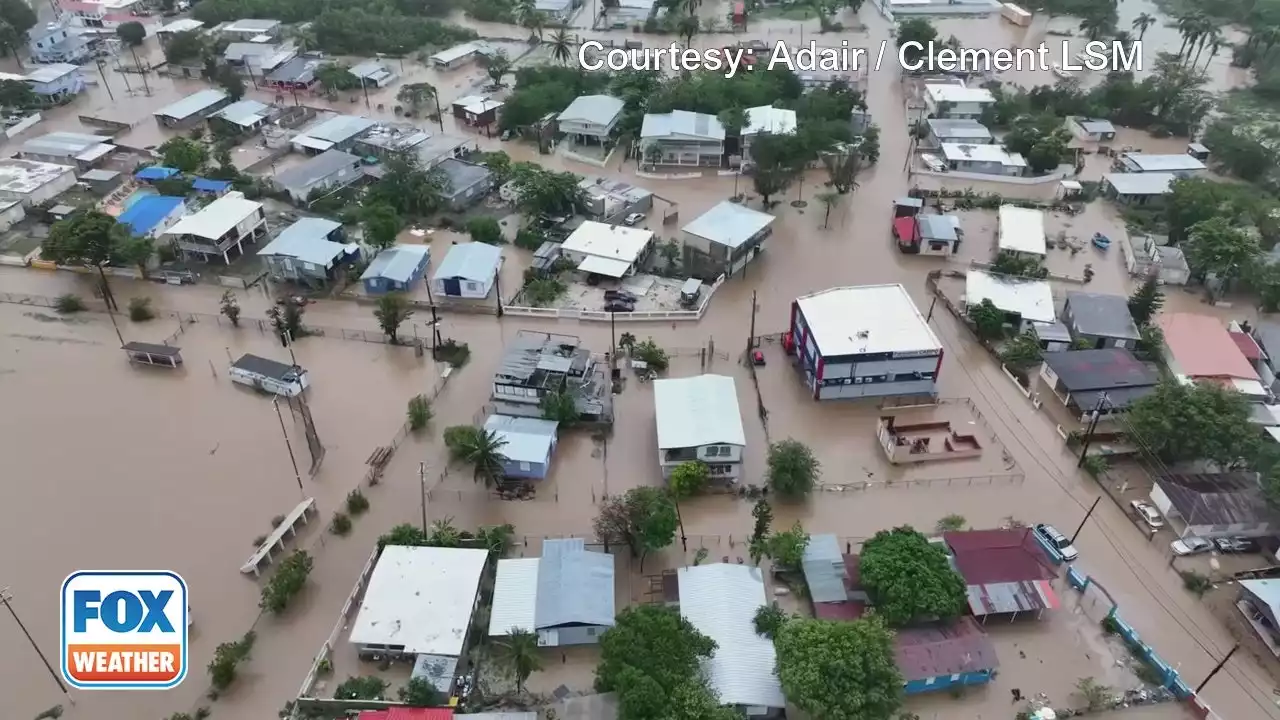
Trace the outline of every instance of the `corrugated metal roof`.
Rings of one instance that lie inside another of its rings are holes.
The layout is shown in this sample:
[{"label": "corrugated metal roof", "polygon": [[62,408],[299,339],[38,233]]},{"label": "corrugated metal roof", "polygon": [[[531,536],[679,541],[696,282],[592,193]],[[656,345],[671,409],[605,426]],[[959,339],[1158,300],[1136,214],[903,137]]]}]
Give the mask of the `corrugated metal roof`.
[{"label": "corrugated metal roof", "polygon": [[1056,571],[1050,567],[1048,558],[1029,528],[960,531],[944,533],[943,539],[953,555],[957,572],[971,585],[1046,580],[1056,577]]},{"label": "corrugated metal roof", "polygon": [[248,126],[266,117],[269,106],[259,101],[248,99],[244,99],[229,105],[213,115],[234,124],[242,126]]},{"label": "corrugated metal roof", "polygon": [[358,252],[358,246],[353,243],[341,243],[330,240],[328,235],[341,227],[341,223],[321,218],[308,217],[299,219],[281,232],[269,243],[257,252],[257,256],[272,256],[289,257],[304,262],[326,267],[345,254]]},{"label": "corrugated metal roof", "polygon": [[749,565],[714,563],[677,570],[680,595],[680,612],[694,627],[717,643],[713,656],[702,663],[710,684],[722,704],[784,708],[786,704],[775,670],[776,654],[773,643],[754,632],[754,615],[767,602],[761,569]]},{"label": "corrugated metal roof", "polygon": [[398,245],[383,251],[377,255],[359,279],[382,278],[403,284],[408,283],[424,258],[429,257],[429,247],[422,245]]},{"label": "corrugated metal roof", "polygon": [[693,377],[655,380],[653,384],[658,443],[659,450],[698,447],[715,444],[745,446],[745,435],[734,381],[732,377],[714,374],[706,374]]},{"label": "corrugated metal roof", "polygon": [[736,249],[772,224],[776,218],[772,215],[728,201],[722,201],[683,227],[682,231],[730,248]]},{"label": "corrugated metal roof", "polygon": [[501,259],[501,251],[498,247],[479,242],[470,242],[456,245],[451,248],[433,275],[433,279],[440,280],[454,278],[484,283],[492,279],[495,275]]},{"label": "corrugated metal roof", "polygon": [[137,200],[123,213],[117,218],[118,222],[128,226],[134,235],[144,235],[152,230],[176,208],[184,203],[184,198],[155,195],[151,195]]},{"label": "corrugated metal roof", "polygon": [[1185,521],[1191,525],[1244,525],[1253,528],[1258,525],[1275,523],[1280,516],[1267,504],[1260,485],[1252,473],[1244,472],[1233,473],[1169,474],[1158,476],[1155,481]]},{"label": "corrugated metal roof", "polygon": [[811,536],[803,554],[802,567],[811,599],[815,603],[825,603],[844,602],[848,597],[845,582],[845,566],[837,537],[833,534],[816,534]]},{"label": "corrugated metal roof", "polygon": [[976,616],[1022,612],[1037,612],[1044,609],[1052,609],[1059,606],[1058,599],[1048,581],[1032,581],[997,583],[966,586],[966,594],[970,611]]},{"label": "corrugated metal roof", "polygon": [[153,115],[179,120],[183,120],[195,115],[224,100],[228,97],[227,92],[217,89],[207,89],[190,95],[157,111]]},{"label": "corrugated metal roof", "polygon": [[679,110],[675,110],[670,113],[662,114],[646,114],[643,118],[641,134],[642,139],[662,140],[680,137],[721,143],[725,138],[725,131],[717,116]]},{"label": "corrugated metal roof", "polygon": [[1087,292],[1068,292],[1066,303],[1076,330],[1082,334],[1111,338],[1137,340],[1141,337],[1129,311],[1127,298],[1122,296]]},{"label": "corrugated metal roof", "polygon": [[186,216],[166,232],[166,234],[182,235],[188,234],[213,240],[217,240],[249,216],[262,210],[262,204],[245,198],[243,194],[238,192],[231,192],[214,201],[195,214]]},{"label": "corrugated metal roof", "polygon": [[896,664],[907,682],[956,674],[996,669],[999,665],[994,646],[988,637],[971,617],[963,617],[954,621],[900,629],[895,632],[894,647]]},{"label": "corrugated metal roof", "polygon": [[577,98],[558,115],[559,120],[579,122],[607,127],[620,115],[625,107],[623,100],[606,95],[584,95]]},{"label": "corrugated metal roof", "polygon": [[583,539],[549,539],[544,541],[541,562],[538,568],[536,615],[536,625],[539,630],[573,624],[613,627],[615,614],[614,571],[614,557],[609,554],[586,551]]},{"label": "corrugated metal roof", "polygon": [[1225,377],[1258,380],[1258,375],[1230,336],[1223,322],[1211,316],[1189,313],[1162,313],[1156,320],[1163,331],[1165,343],[1178,374],[1193,378],[1208,377]]},{"label": "corrugated metal roof", "polygon": [[540,558],[517,558],[498,560],[488,634],[492,636],[507,636],[513,628],[532,632],[535,628],[537,588]]},{"label": "corrugated metal roof", "polygon": [[501,444],[500,452],[505,459],[515,462],[542,464],[549,462],[550,454],[555,442],[558,423],[550,420],[499,415],[491,415],[484,424],[484,429],[492,433]]},{"label": "corrugated metal roof", "polygon": [[286,170],[274,176],[273,181],[280,187],[299,192],[307,190],[319,183],[327,180],[345,169],[352,173],[351,177],[355,178],[361,161],[358,157],[339,150],[328,150],[309,159],[297,166]]}]

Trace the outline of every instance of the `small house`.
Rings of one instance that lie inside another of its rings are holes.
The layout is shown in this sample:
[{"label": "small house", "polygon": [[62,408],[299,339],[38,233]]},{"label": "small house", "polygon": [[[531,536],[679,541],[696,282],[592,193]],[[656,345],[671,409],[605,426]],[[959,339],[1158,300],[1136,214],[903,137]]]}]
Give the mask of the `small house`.
[{"label": "small house", "polygon": [[539,418],[492,415],[485,420],[484,430],[493,434],[501,445],[499,451],[502,456],[503,476],[514,479],[539,480],[545,479],[550,469],[552,459],[557,442],[558,422]]},{"label": "small house", "polygon": [[1232,536],[1261,537],[1275,534],[1277,529],[1277,514],[1267,501],[1255,474],[1251,472],[1226,472],[1228,473],[1166,474],[1156,476],[1150,496],[1151,501],[1170,522],[1181,537],[1193,536],[1207,539]]},{"label": "small house", "polygon": [[1009,253],[1023,258],[1043,260],[1047,253],[1047,240],[1045,226],[1045,216],[1043,211],[1010,205],[1000,205],[998,212],[997,253]]},{"label": "small house", "polygon": [[1122,173],[1170,173],[1178,177],[1189,177],[1203,174],[1207,168],[1203,162],[1188,154],[1152,154],[1137,152],[1124,152],[1113,163],[1113,170]]},{"label": "small house", "polygon": [[725,131],[717,116],[678,110],[663,114],[646,114],[643,119],[639,146],[641,159],[648,164],[660,165],[705,166],[720,167],[724,153]]},{"label": "small house", "polygon": [[429,247],[424,245],[397,245],[379,252],[360,278],[367,295],[378,295],[393,292],[410,292],[422,278],[429,263]]},{"label": "small house", "polygon": [[1049,324],[1056,321],[1056,317],[1051,286],[1046,280],[1007,277],[975,269],[967,271],[964,304],[967,309],[979,305],[985,300],[990,300],[994,306],[1005,314],[1005,321],[1019,334],[1033,328],[1033,323]]},{"label": "small house", "polygon": [[272,112],[271,106],[256,100],[248,99],[242,99],[209,116],[208,121],[210,126],[214,131],[231,132],[237,134],[244,134],[251,133],[260,129],[269,122]]},{"label": "small house", "polygon": [[923,214],[895,218],[893,222],[893,232],[898,241],[900,250],[905,253],[938,256],[949,256],[957,253],[962,242],[958,216]]},{"label": "small house", "polygon": [[134,236],[157,239],[188,213],[185,198],[156,195],[148,195],[135,200],[116,220],[127,227]]},{"label": "small house", "polygon": [[398,76],[387,63],[378,59],[370,59],[352,66],[348,70],[354,77],[358,79],[364,88],[384,88],[396,80]]},{"label": "small house", "polygon": [[608,139],[622,116],[625,106],[624,100],[605,95],[585,95],[577,98],[558,115],[559,130],[572,137],[575,142],[602,144]]},{"label": "small house", "polygon": [[265,83],[270,89],[291,92],[310,90],[317,82],[317,72],[323,64],[322,60],[310,57],[300,56],[292,59],[276,68],[266,76]]},{"label": "small house", "polygon": [[295,203],[305,203],[313,199],[313,195],[336,191],[364,178],[360,158],[340,150],[328,150],[306,160],[300,164],[280,172],[272,178],[273,183],[288,192]]},{"label": "small house", "polygon": [[1101,186],[1101,195],[1119,203],[1131,205],[1140,205],[1157,202],[1171,192],[1171,186],[1178,176],[1172,173],[1151,172],[1141,173],[1108,173],[1103,175]]},{"label": "small house", "polygon": [[927,623],[897,629],[894,634],[894,648],[895,662],[905,681],[904,694],[909,695],[946,690],[954,691],[967,686],[987,684],[994,677],[999,664],[994,644],[973,618],[965,616],[952,621]]},{"label": "small house", "polygon": [[435,167],[443,174],[446,181],[442,194],[449,208],[456,212],[460,212],[480,201],[490,193],[494,186],[494,175],[487,167],[454,158],[446,158]]},{"label": "small house", "polygon": [[735,383],[732,377],[713,374],[706,374],[693,377],[654,380],[653,384],[659,464],[664,478],[668,478],[683,463],[692,461],[706,463],[713,481],[734,484],[741,478],[745,438]]},{"label": "small house", "polygon": [[955,84],[925,84],[924,97],[928,116],[949,119],[978,119],[985,109],[995,104],[995,96],[986,88],[971,88]]},{"label": "small house", "polygon": [[251,354],[245,354],[233,363],[229,371],[230,378],[234,382],[252,387],[260,391],[282,396],[293,397],[300,394],[309,387],[309,378],[306,370],[296,365],[289,365]]},{"label": "small house", "polygon": [[1023,155],[1007,152],[1001,145],[991,144],[980,144],[976,145],[949,143],[945,143],[940,146],[944,161],[952,171],[1013,177],[1021,177],[1028,173],[1028,165]]},{"label": "small house", "polygon": [[202,122],[209,116],[231,103],[230,97],[225,91],[218,89],[206,89],[192,94],[155,112],[154,116],[162,127],[169,129],[188,129]]},{"label": "small house", "polygon": [[341,223],[322,218],[306,217],[298,220],[281,232],[256,254],[265,261],[268,273],[271,277],[310,286],[326,284],[334,280],[342,269],[359,258],[359,246],[355,243],[347,243]]},{"label": "small house", "polygon": [[1067,128],[1077,139],[1087,142],[1109,142],[1114,140],[1116,135],[1116,128],[1109,120],[1078,117],[1069,117],[1067,121]]},{"label": "small house", "polygon": [[93,169],[80,174],[78,179],[81,184],[87,187],[90,192],[97,196],[106,196],[119,187],[126,177],[119,171],[103,169]]},{"label": "small house", "polygon": [[1105,395],[1106,399],[1100,410],[1104,416],[1124,412],[1131,404],[1155,391],[1159,378],[1158,374],[1148,366],[1135,358],[1129,349],[1113,347],[1094,350],[1076,350],[1046,353],[1040,373],[1043,382],[1074,417],[1086,419],[1090,413],[1099,408],[1099,397]]},{"label": "small house", "polygon": [[34,93],[44,99],[56,102],[62,101],[83,91],[86,84],[79,66],[68,63],[56,63],[32,69],[26,76],[26,82]]},{"label": "small house", "polygon": [[749,167],[754,164],[751,153],[751,148],[755,140],[762,135],[794,135],[797,129],[797,115],[795,110],[765,106],[747,108],[746,112],[747,124],[740,130],[740,153],[744,167]]},{"label": "small house", "polygon": [[495,54],[497,50],[484,41],[479,40],[457,45],[435,53],[430,58],[432,65],[438,69],[453,69],[469,62],[479,56],[487,57]]},{"label": "small house", "polygon": [[764,250],[766,241],[771,234],[775,216],[729,201],[723,201],[681,228],[687,263],[704,276],[712,278],[720,274],[731,276],[742,270]]},{"label": "small house", "polygon": [[475,242],[455,244],[449,251],[432,276],[432,289],[437,296],[460,298],[480,299],[487,298],[494,288],[502,261],[501,249],[496,246]]},{"label": "small house", "polygon": [[589,551],[581,538],[543,540],[541,557],[502,559],[498,561],[488,633],[491,637],[507,637],[515,630],[537,633],[539,647],[558,647],[597,644],[604,632],[615,625],[615,578],[614,557],[608,553]]},{"label": "small house", "polygon": [[497,115],[504,103],[486,96],[475,95],[464,97],[454,101],[451,107],[453,116],[470,127],[483,128],[491,126],[497,122]]},{"label": "small house", "polygon": [[1119,296],[1084,292],[1069,292],[1067,296],[1062,318],[1076,340],[1086,342],[1096,349],[1116,347],[1121,348],[1133,348],[1142,337],[1129,312],[1127,298]]},{"label": "small house", "polygon": [[995,143],[993,135],[987,127],[974,119],[957,119],[931,118],[926,120],[928,131],[928,140],[931,145],[936,147],[945,144],[978,145],[986,145]]}]

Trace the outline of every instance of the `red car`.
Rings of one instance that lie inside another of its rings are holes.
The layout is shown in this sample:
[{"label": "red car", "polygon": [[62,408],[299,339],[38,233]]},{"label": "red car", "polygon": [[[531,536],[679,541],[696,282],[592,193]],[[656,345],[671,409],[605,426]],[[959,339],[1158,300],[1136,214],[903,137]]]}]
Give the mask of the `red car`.
[{"label": "red car", "polygon": [[758,349],[752,351],[751,357],[753,365],[758,366],[766,366],[766,361],[762,351]]}]

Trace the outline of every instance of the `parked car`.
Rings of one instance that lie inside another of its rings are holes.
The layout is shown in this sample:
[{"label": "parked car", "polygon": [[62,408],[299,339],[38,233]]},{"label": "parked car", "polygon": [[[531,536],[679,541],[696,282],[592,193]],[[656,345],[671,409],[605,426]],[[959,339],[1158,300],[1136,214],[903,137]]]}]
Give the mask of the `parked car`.
[{"label": "parked car", "polygon": [[752,364],[758,366],[765,366],[766,364],[765,356],[761,350],[756,349],[752,351]]},{"label": "parked car", "polygon": [[631,312],[635,309],[634,304],[622,302],[623,301],[614,301],[606,303],[605,312]]},{"label": "parked car", "polygon": [[1078,553],[1069,539],[1052,526],[1047,524],[1036,524],[1033,529],[1035,533],[1051,547],[1056,549],[1065,562],[1071,562],[1078,558]]},{"label": "parked car", "polygon": [[1230,538],[1215,538],[1214,543],[1220,553],[1227,554],[1235,554],[1252,552],[1256,552],[1259,548],[1259,544],[1254,539],[1245,537],[1234,537]]},{"label": "parked car", "polygon": [[637,300],[636,296],[628,292],[615,290],[604,290],[604,297],[606,301],[618,301],[632,303],[634,304]]},{"label": "parked car", "polygon": [[644,213],[631,213],[626,216],[623,223],[628,226],[633,226],[644,220],[646,216]]},{"label": "parked car", "polygon": [[1214,544],[1207,540],[1196,536],[1189,536],[1173,541],[1170,545],[1172,552],[1178,556],[1184,556],[1202,553],[1213,549]]},{"label": "parked car", "polygon": [[1164,521],[1156,507],[1149,503],[1141,500],[1134,500],[1129,503],[1134,511],[1145,524],[1154,530],[1160,529],[1165,525]]},{"label": "parked car", "polygon": [[946,164],[940,158],[935,155],[929,154],[921,154],[921,159],[924,164],[930,171],[937,172],[946,172],[948,168]]}]

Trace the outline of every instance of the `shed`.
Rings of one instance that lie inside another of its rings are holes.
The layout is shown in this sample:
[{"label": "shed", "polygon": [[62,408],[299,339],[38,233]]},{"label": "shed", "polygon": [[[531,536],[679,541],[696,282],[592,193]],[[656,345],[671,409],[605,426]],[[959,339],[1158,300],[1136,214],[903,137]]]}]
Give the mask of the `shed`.
[{"label": "shed", "polygon": [[451,248],[432,276],[433,291],[439,295],[448,297],[480,299],[488,297],[497,281],[498,271],[502,262],[501,249],[495,246],[474,242],[456,244]]},{"label": "shed", "polygon": [[184,198],[159,195],[148,195],[133,202],[117,219],[119,223],[128,226],[133,235],[157,238],[186,214],[186,207]]},{"label": "shed", "polygon": [[492,415],[485,421],[484,429],[493,434],[500,443],[504,476],[510,478],[540,480],[545,479],[549,471],[557,440],[558,422],[539,418],[517,417],[502,415]]},{"label": "shed", "polygon": [[430,247],[423,245],[397,245],[379,252],[360,278],[368,295],[376,295],[392,292],[407,292],[421,280],[429,263]]},{"label": "shed", "polygon": [[984,621],[988,615],[1018,615],[1033,612],[1038,616],[1046,609],[1054,609],[1060,606],[1060,601],[1050,582],[1056,575],[1048,556],[1035,538],[1030,528],[976,530],[944,533],[943,539],[952,554],[954,567],[967,584],[966,592],[970,612]]},{"label": "shed", "polygon": [[194,178],[192,185],[192,189],[198,192],[220,196],[230,190],[233,182],[224,180],[214,180],[203,178]]},{"label": "shed", "polygon": [[988,683],[992,678],[999,665],[994,644],[972,617],[962,617],[954,621],[924,624],[896,630],[894,641],[895,661],[905,681],[904,691],[907,695]]},{"label": "shed", "polygon": [[146,182],[152,182],[170,179],[175,176],[179,175],[180,171],[174,168],[159,166],[151,166],[138,170],[134,175],[135,179]]},{"label": "shed", "polygon": [[122,184],[124,177],[121,172],[103,169],[94,169],[83,173],[79,177],[80,182],[86,184],[95,195],[106,195]]}]

